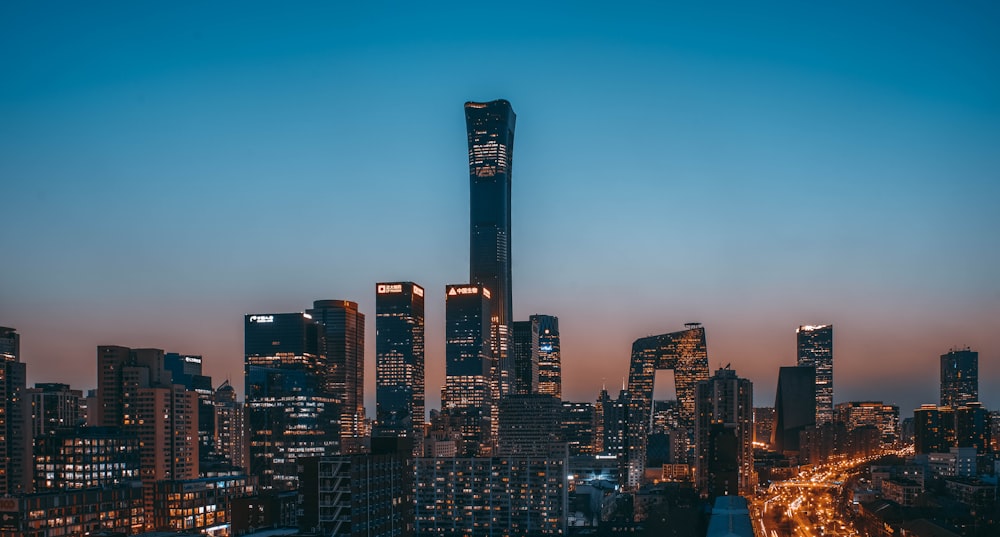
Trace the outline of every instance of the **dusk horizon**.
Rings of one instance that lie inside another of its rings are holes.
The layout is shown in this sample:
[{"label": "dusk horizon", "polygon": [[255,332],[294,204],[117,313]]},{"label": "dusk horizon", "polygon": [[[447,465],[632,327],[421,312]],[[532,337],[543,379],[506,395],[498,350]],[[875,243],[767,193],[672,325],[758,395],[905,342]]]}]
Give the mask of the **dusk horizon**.
[{"label": "dusk horizon", "polygon": [[[5,6],[0,44],[9,53],[0,100],[0,173],[7,202],[7,254],[0,270],[0,324],[18,330],[29,382],[64,382],[83,390],[97,387],[96,346],[122,345],[201,355],[216,385],[228,378],[243,396],[243,315],[303,311],[322,298],[352,300],[366,316],[365,404],[374,419],[375,283],[412,280],[427,290],[427,409],[436,408],[444,381],[444,285],[469,281],[467,150],[461,103],[507,99],[519,118],[512,177],[513,320],[544,313],[560,318],[564,400],[593,402],[603,384],[615,393],[628,373],[632,341],[700,322],[705,327],[710,371],[727,364],[754,383],[754,406],[773,406],[779,366],[796,365],[795,328],[803,324],[834,325],[834,401],[878,400],[899,405],[902,419],[923,403],[937,403],[939,356],[958,347],[979,351],[980,392],[986,408],[1000,408],[1000,217],[995,201],[1000,193],[1000,110],[995,7],[903,9],[903,5],[867,6],[864,18],[828,6],[812,12],[789,3],[778,17],[736,5],[726,12],[648,6],[606,16],[599,7],[584,6],[576,13],[512,8],[498,15],[472,7],[403,13],[372,8],[303,7],[297,12],[251,6],[235,16],[223,8],[179,6],[159,12],[70,6],[51,18],[30,7]],[[482,19],[512,30],[490,42],[462,22]]]}]

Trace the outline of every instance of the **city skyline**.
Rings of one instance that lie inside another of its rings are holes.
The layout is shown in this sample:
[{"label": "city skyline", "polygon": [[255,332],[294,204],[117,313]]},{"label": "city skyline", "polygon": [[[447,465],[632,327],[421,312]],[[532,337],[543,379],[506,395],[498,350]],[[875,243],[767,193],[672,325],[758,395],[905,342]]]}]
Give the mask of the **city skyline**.
[{"label": "city skyline", "polygon": [[[18,329],[29,382],[69,382],[75,390],[98,386],[92,360],[97,345],[121,345],[203,355],[206,374],[242,389],[242,315],[263,311],[296,312],[316,299],[345,298],[374,320],[376,281],[415,281],[428,290],[426,311],[427,408],[438,408],[437,391],[444,382],[444,286],[467,275],[467,159],[461,108],[463,101],[509,100],[518,111],[518,173],[512,187],[514,321],[542,312],[560,317],[564,399],[592,402],[603,384],[615,388],[628,374],[630,342],[696,321],[707,327],[709,369],[728,363],[753,382],[756,406],[773,405],[777,368],[796,364],[794,327],[818,323],[837,325],[834,402],[874,399],[900,405],[901,414],[938,399],[937,363],[949,349],[969,347],[980,354],[980,390],[989,409],[1000,405],[1000,291],[1000,218],[990,204],[1000,192],[996,176],[1000,82],[993,66],[999,38],[986,31],[997,15],[943,8],[932,14],[871,7],[871,21],[893,18],[893,30],[833,13],[825,25],[796,9],[755,29],[741,27],[736,13],[714,20],[711,12],[656,10],[646,19],[577,12],[578,29],[522,20],[509,57],[498,61],[511,77],[467,76],[463,66],[486,46],[477,36],[428,19],[438,38],[425,40],[396,17],[380,28],[375,13],[324,11],[276,15],[254,10],[223,28],[221,10],[191,21],[182,7],[168,13],[171,31],[149,14],[78,12],[82,22],[137,18],[103,40],[70,26],[65,40],[39,43],[60,27],[9,5],[0,20],[23,22],[22,28],[0,32],[0,42],[18,51],[0,95],[0,177],[9,200],[9,255],[0,270],[0,324]],[[353,229],[343,234],[312,232],[308,220],[338,210]],[[374,344],[365,356],[367,415],[374,413]],[[357,26],[330,38],[323,23],[344,29],[336,14]],[[393,76],[408,76],[414,92],[384,84]],[[249,44],[260,33],[264,44],[236,52],[225,43]],[[931,30],[951,47],[920,44]],[[394,129],[415,130],[418,136],[385,136]],[[134,51],[115,48],[121,39],[134,40]],[[597,62],[603,76],[587,73],[589,62]],[[836,39],[841,33],[858,37],[855,45]],[[293,39],[283,32],[294,27],[306,30]],[[464,42],[467,52],[442,50]],[[704,37],[682,26],[710,29]],[[375,341],[372,322],[364,338]]]}]

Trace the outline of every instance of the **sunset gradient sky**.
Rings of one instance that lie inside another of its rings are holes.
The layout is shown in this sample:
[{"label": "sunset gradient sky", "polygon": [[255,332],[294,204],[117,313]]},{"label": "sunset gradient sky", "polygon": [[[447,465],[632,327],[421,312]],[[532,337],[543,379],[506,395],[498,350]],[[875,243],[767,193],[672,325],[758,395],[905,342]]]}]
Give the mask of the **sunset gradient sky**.
[{"label": "sunset gradient sky", "polygon": [[661,2],[527,3],[272,3],[0,3],[0,238],[0,324],[19,329],[30,382],[67,382],[80,389],[96,387],[96,345],[115,344],[205,355],[206,373],[242,388],[244,313],[302,311],[315,299],[354,299],[368,316],[366,380],[369,415],[374,415],[374,282],[411,279],[427,288],[427,406],[434,409],[444,377],[444,285],[468,280],[468,178],[463,101],[506,98],[518,114],[513,170],[513,279],[515,319],[542,312],[560,317],[565,399],[593,401],[603,382],[615,390],[627,372],[631,341],[698,321],[706,326],[712,370],[727,363],[754,382],[757,405],[773,405],[778,366],[795,364],[795,328],[801,324],[835,324],[835,402],[873,398],[898,403],[905,418],[920,403],[937,402],[938,356],[956,346],[979,350],[982,400],[1000,409],[1000,42],[1000,5],[995,2],[793,2],[673,6]]}]

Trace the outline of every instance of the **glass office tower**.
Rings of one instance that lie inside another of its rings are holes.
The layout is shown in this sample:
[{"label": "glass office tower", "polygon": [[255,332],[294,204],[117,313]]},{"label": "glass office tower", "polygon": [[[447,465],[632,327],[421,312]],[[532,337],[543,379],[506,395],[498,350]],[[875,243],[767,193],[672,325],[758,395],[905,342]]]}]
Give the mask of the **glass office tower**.
[{"label": "glass office tower", "polygon": [[376,386],[377,420],[375,436],[407,437],[412,439],[414,454],[422,453],[425,417],[424,308],[424,289],[412,282],[393,282],[376,284]]},{"label": "glass office tower", "polygon": [[502,396],[510,392],[513,374],[507,351],[512,318],[511,263],[511,171],[516,117],[509,102],[504,99],[488,102],[466,102],[465,109],[468,139],[470,179],[470,283],[484,286],[492,292],[490,319],[492,327],[493,353],[495,363],[492,367],[492,375]]},{"label": "glass office tower", "polygon": [[979,400],[978,385],[978,353],[967,348],[962,350],[953,350],[940,357],[940,405],[956,408]]},{"label": "glass office tower", "polygon": [[816,426],[832,422],[834,417],[833,394],[833,325],[822,325],[812,326],[799,326],[797,330],[797,357],[799,366],[811,366],[815,368],[816,374]]},{"label": "glass office tower", "polygon": [[442,410],[459,422],[463,440],[462,455],[473,456],[488,454],[493,440],[495,402],[496,396],[490,374],[492,361],[489,318],[491,293],[486,287],[474,285],[447,285],[446,293],[446,384],[442,392]]}]

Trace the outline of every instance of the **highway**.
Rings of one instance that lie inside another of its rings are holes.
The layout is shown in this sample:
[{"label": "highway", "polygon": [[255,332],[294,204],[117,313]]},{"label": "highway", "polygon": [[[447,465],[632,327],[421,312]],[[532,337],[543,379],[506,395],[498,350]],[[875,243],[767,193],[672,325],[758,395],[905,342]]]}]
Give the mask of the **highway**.
[{"label": "highway", "polygon": [[843,484],[852,476],[862,471],[866,465],[885,454],[875,457],[868,457],[839,461],[813,467],[802,471],[795,477],[785,481],[775,482],[764,492],[751,499],[751,514],[758,537],[860,537],[853,525],[850,518],[844,514],[850,506],[840,501]]}]

